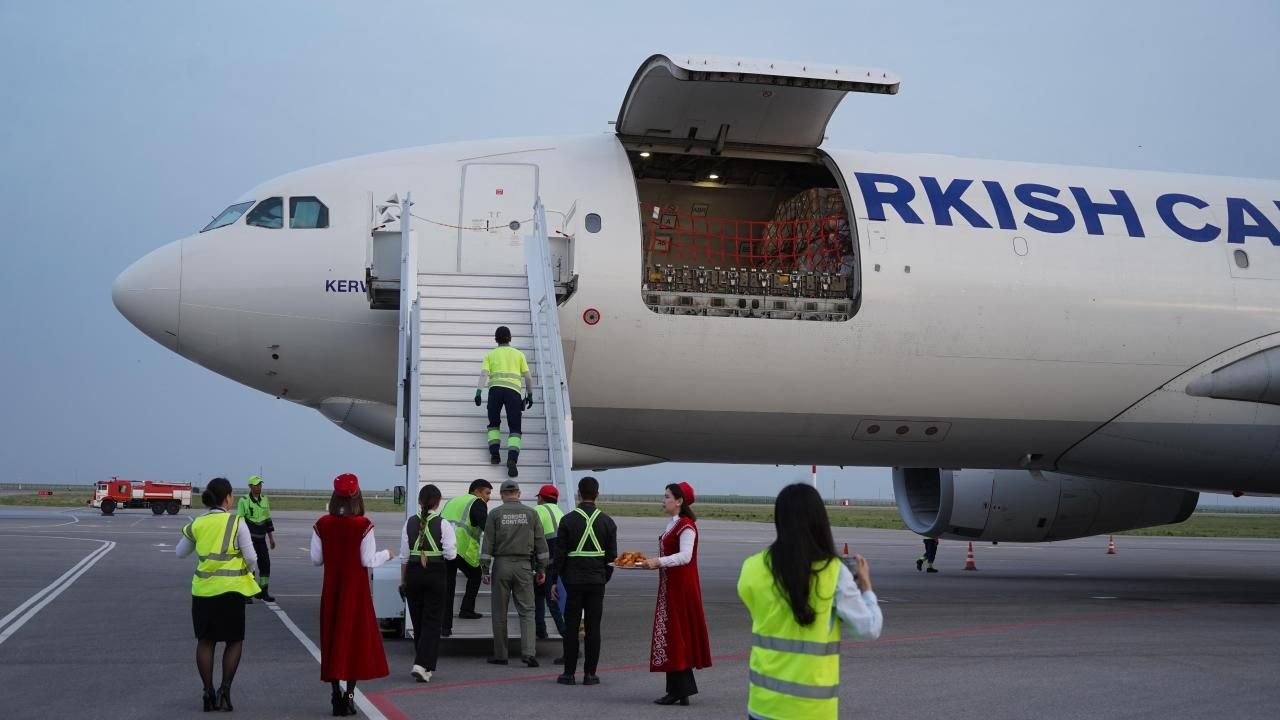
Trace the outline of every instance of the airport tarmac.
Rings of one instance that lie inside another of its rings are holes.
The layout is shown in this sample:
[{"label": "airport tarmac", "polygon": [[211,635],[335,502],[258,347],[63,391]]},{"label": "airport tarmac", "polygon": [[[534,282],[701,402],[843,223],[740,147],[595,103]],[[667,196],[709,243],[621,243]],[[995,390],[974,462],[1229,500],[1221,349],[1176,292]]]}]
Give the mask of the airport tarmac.
[{"label": "airport tarmac", "polygon": [[[902,531],[836,529],[837,543],[868,556],[886,620],[879,642],[846,641],[842,663],[841,716],[876,718],[1272,718],[1280,701],[1280,540],[1119,537],[1117,555],[1106,555],[1106,537],[1043,545],[976,545],[977,572],[964,572],[965,544],[943,541],[936,574],[917,573],[913,563],[921,547],[918,537]],[[147,510],[128,510],[106,518],[94,511],[0,508],[0,716],[7,718],[172,718],[198,714],[200,692],[190,620],[189,582],[194,561],[172,556],[181,528],[192,515],[154,516]],[[607,590],[600,686],[557,686],[556,642],[539,642],[540,668],[487,665],[492,641],[446,640],[433,683],[416,684],[407,676],[413,654],[408,641],[385,641],[392,676],[360,685],[364,715],[387,718],[608,716],[613,720],[695,715],[701,718],[744,718],[750,618],[735,595],[740,561],[772,540],[770,525],[707,521],[701,523],[700,568],[715,667],[696,673],[701,691],[687,708],[652,705],[663,692],[663,677],[647,672],[656,573],[620,569]],[[328,687],[308,646],[317,643],[321,570],[306,558],[313,513],[279,511],[271,586],[276,607],[258,601],[247,609],[247,640],[233,694],[237,714],[258,719],[329,717]],[[620,548],[653,553],[664,519],[618,518]],[[397,548],[400,516],[376,514],[378,545]],[[487,594],[477,608],[489,615]]]}]

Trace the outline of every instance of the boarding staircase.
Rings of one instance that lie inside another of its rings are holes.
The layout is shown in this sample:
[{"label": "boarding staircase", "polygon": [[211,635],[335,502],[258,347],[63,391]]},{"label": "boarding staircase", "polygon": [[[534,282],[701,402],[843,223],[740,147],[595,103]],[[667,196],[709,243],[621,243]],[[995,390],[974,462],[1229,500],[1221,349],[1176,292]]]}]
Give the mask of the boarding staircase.
[{"label": "boarding staircase", "polygon": [[[572,440],[572,421],[558,319],[552,260],[542,203],[535,203],[531,232],[523,238],[525,275],[421,271],[418,240],[411,230],[410,196],[405,196],[397,216],[410,219],[399,223],[400,281],[387,281],[385,270],[374,298],[374,282],[370,282],[370,303],[387,307],[397,288],[399,314],[399,391],[397,395],[396,464],[406,466],[406,514],[415,513],[417,493],[424,484],[435,484],[446,500],[466,493],[471,482],[482,477],[494,486],[491,508],[499,503],[498,487],[508,479],[506,461],[508,429],[504,413],[502,428],[502,464],[491,465],[486,438],[487,408],[475,406],[473,398],[484,354],[495,347],[494,330],[503,324],[512,330],[512,345],[525,353],[533,380],[534,406],[522,414],[522,445],[518,467],[523,500],[532,503],[541,485],[550,484],[558,488],[562,506],[569,507],[574,493],[569,490]],[[479,620],[454,619],[453,637],[491,637],[488,588],[483,586],[476,609],[486,617]],[[509,636],[519,637],[519,621],[512,606],[508,620]],[[383,222],[379,227],[384,239],[395,223]],[[466,580],[459,573],[457,593],[459,601]],[[548,617],[548,631],[555,632]]]}]

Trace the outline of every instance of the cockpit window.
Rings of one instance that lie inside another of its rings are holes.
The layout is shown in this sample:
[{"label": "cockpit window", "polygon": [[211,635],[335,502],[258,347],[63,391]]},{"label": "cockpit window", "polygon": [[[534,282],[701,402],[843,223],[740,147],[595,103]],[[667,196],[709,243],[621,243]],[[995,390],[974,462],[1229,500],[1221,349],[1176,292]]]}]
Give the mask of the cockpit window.
[{"label": "cockpit window", "polygon": [[316,229],[329,227],[329,212],[326,205],[313,196],[290,197],[290,228],[297,229]]},{"label": "cockpit window", "polygon": [[273,229],[279,229],[283,227],[283,200],[279,197],[273,197],[260,202],[247,216],[246,223],[251,226]]},{"label": "cockpit window", "polygon": [[241,203],[233,204],[219,214],[199,232],[203,232],[219,228],[233,223],[241,217],[247,209],[253,205],[253,200]]}]

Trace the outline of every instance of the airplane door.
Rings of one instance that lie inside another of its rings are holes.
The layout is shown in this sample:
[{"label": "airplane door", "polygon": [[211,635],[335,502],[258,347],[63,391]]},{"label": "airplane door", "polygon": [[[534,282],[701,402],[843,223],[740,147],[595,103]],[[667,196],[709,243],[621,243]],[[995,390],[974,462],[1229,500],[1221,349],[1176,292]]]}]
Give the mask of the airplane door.
[{"label": "airplane door", "polygon": [[529,234],[533,219],[533,205],[538,192],[538,166],[530,164],[501,164],[473,163],[462,166],[462,192],[458,236],[458,271],[466,273],[525,274],[524,237]]}]

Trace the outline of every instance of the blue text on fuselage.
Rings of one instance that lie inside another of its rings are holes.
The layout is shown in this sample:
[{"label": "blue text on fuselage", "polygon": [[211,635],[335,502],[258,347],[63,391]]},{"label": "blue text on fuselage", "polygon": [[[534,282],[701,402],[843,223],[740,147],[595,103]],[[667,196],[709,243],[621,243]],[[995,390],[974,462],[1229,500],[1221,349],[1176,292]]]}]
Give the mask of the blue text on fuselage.
[{"label": "blue text on fuselage", "polygon": [[325,280],[325,292],[332,293],[363,293],[367,292],[367,285],[364,281],[340,279],[342,280]]},{"label": "blue text on fuselage", "polygon": [[[1068,233],[1080,224],[1089,235],[1103,235],[1102,218],[1109,215],[1121,220],[1129,237],[1141,238],[1148,235],[1137,207],[1124,189],[1090,190],[1077,186],[1062,188],[1031,182],[1014,185],[1011,191],[998,181],[961,179],[942,180],[931,176],[920,176],[918,186],[909,179],[886,173],[854,172],[871,220],[888,220],[887,208],[905,223],[926,224],[921,212],[927,202],[929,218],[935,225],[952,226],[960,222],[974,228],[1016,230],[1023,227],[1046,233]],[[1225,209],[1226,230],[1212,223],[1204,211],[1212,203],[1194,195],[1168,191],[1155,198],[1154,211],[1169,232],[1193,242],[1211,242],[1225,235],[1228,243],[1244,243],[1248,237],[1264,238],[1280,247],[1280,230],[1263,209],[1268,205],[1239,197],[1226,197],[1216,206]],[[985,216],[967,200],[983,196],[991,205],[991,217]],[[1280,200],[1270,202],[1280,211]]]}]

